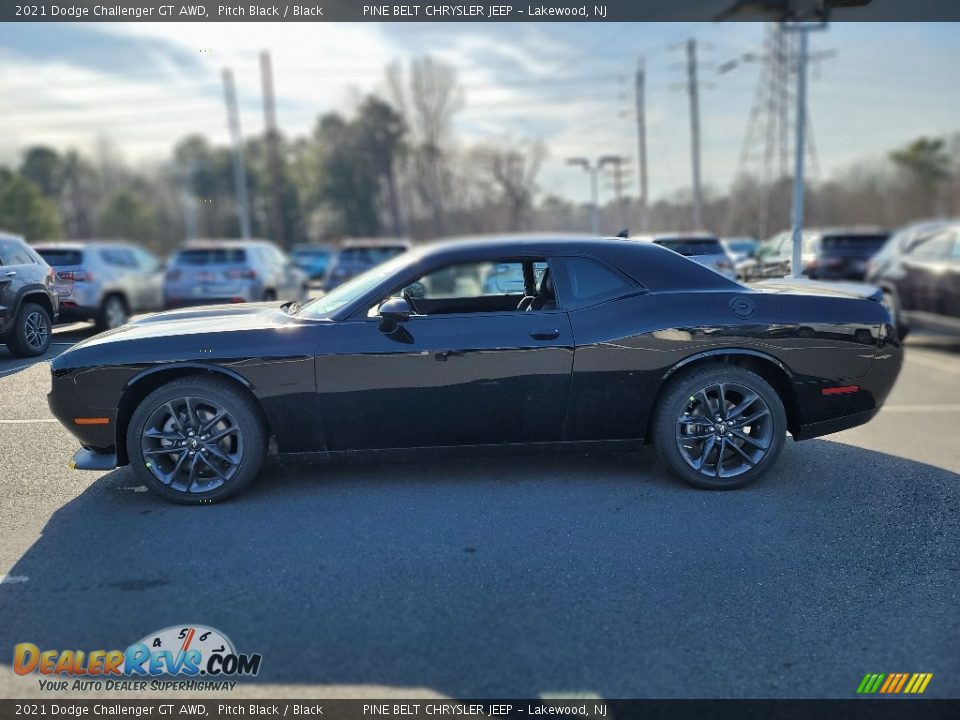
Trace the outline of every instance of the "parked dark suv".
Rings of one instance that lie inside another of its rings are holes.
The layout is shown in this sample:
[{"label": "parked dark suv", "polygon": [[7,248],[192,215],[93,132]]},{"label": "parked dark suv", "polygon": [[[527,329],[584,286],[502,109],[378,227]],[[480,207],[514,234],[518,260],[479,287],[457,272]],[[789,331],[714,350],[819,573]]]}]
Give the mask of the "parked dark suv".
[{"label": "parked dark suv", "polygon": [[19,237],[4,234],[0,234],[0,343],[6,344],[11,353],[18,357],[31,357],[41,355],[48,349],[51,338],[52,323],[59,310],[58,296],[54,290],[55,274],[48,264]]},{"label": "parked dark suv", "polygon": [[918,328],[960,334],[960,221],[930,227],[912,236],[909,241],[885,251],[883,261],[876,264],[867,278],[868,282],[883,289],[884,299],[895,320],[900,336],[904,337],[911,328]]}]

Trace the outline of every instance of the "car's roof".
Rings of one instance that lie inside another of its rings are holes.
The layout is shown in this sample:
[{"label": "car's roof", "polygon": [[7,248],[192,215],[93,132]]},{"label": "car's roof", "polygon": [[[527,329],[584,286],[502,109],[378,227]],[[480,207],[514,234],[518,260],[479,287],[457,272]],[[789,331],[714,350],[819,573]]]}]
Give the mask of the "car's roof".
[{"label": "car's roof", "polygon": [[201,249],[201,250],[221,248],[242,248],[260,245],[276,245],[271,240],[257,238],[247,240],[239,239],[196,239],[187,241],[176,251]]},{"label": "car's roof", "polygon": [[68,240],[39,241],[33,244],[33,247],[40,249],[56,249],[79,250],[87,248],[129,246],[132,246],[136,244],[122,239],[102,239],[80,240]]},{"label": "car's roof", "polygon": [[715,234],[703,231],[693,231],[691,232],[666,232],[640,235],[628,239],[646,242],[658,242],[671,240],[684,241],[711,240],[717,240],[720,238]]},{"label": "car's roof", "polygon": [[879,226],[859,225],[854,226],[834,226],[818,228],[816,227],[804,228],[803,235],[813,237],[832,235],[888,235],[890,231]]},{"label": "car's roof", "polygon": [[377,248],[375,247],[395,247],[397,246],[410,247],[411,243],[408,239],[400,238],[347,238],[342,241],[341,248],[365,247]]}]

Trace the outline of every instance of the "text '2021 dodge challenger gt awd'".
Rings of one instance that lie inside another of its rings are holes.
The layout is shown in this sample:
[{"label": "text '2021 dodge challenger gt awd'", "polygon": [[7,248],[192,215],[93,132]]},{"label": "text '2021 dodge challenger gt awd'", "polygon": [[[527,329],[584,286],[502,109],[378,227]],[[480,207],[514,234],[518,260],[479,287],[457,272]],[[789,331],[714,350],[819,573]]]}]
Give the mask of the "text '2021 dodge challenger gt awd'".
[{"label": "text '2021 dodge challenger gt awd'", "polygon": [[170,500],[186,503],[212,502],[237,492],[257,475],[272,437],[281,455],[529,443],[598,444],[626,447],[652,441],[671,472],[696,487],[714,489],[741,487],[761,477],[776,461],[788,432],[798,441],[863,424],[878,412],[899,373],[903,352],[878,291],[863,285],[829,286],[809,281],[776,281],[747,288],[663,247],[624,240],[520,238],[455,241],[411,251],[304,305],[271,303],[187,309],[150,315],[81,342],[52,361],[51,411],[83,444],[72,462],[77,468],[105,470],[128,464],[147,486]]}]

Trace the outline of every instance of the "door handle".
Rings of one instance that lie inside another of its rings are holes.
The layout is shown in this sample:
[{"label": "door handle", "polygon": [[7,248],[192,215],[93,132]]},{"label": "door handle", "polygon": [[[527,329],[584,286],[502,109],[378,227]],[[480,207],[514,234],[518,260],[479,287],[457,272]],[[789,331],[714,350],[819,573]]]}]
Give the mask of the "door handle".
[{"label": "door handle", "polygon": [[536,330],[530,332],[531,337],[538,340],[549,340],[556,339],[560,334],[560,330],[555,328]]},{"label": "door handle", "polygon": [[12,277],[17,275],[17,271],[8,271],[4,273],[5,278],[6,277]]}]

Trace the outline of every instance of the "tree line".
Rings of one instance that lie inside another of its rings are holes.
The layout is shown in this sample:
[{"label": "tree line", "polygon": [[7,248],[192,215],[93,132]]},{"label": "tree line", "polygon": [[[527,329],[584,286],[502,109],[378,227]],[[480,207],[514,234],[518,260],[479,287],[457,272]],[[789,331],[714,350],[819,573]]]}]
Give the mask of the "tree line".
[{"label": "tree line", "polygon": [[[279,162],[272,168],[267,137],[247,137],[243,149],[252,234],[256,237],[282,236],[286,244],[354,237],[397,236],[425,239],[461,234],[533,230],[581,232],[589,227],[590,207],[542,192],[537,180],[548,149],[542,142],[505,137],[501,142],[467,145],[456,137],[452,125],[465,100],[452,68],[428,56],[388,67],[384,92],[364,97],[351,113],[331,112],[320,116],[307,136],[277,138]],[[194,134],[177,141],[169,159],[140,169],[120,161],[106,142],[88,156],[43,146],[27,147],[17,167],[0,167],[0,228],[33,239],[124,237],[165,253],[178,245],[190,231],[199,237],[239,237],[232,150]],[[917,218],[960,214],[960,135],[924,138],[809,185],[806,215],[808,225],[871,224],[894,227]],[[791,186],[789,177],[764,185],[750,177],[739,177],[725,193],[706,187],[703,214],[707,229],[727,235],[767,236],[789,226]],[[650,204],[643,219],[641,204],[631,196],[607,202],[601,207],[601,231],[611,235],[625,227],[667,231],[691,229],[691,192],[685,190]]]}]

